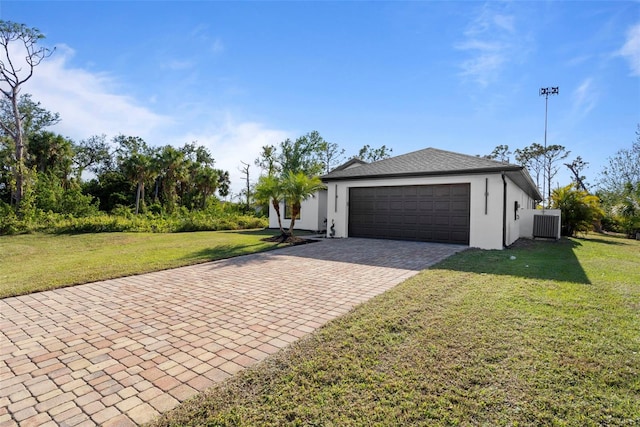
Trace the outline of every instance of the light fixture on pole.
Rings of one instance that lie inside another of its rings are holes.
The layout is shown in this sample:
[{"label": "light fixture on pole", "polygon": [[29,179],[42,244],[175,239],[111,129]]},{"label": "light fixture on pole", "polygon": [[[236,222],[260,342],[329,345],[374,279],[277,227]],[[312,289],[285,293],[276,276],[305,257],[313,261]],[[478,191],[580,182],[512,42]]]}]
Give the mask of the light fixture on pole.
[{"label": "light fixture on pole", "polygon": [[[539,92],[539,96],[545,96],[545,123],[544,138],[543,173],[543,200],[546,196],[546,184],[547,162],[547,123],[548,103],[548,99],[549,95],[555,95],[559,94],[559,87],[548,87],[546,88],[541,88]],[[544,207],[544,199],[543,201],[543,209]]]}]

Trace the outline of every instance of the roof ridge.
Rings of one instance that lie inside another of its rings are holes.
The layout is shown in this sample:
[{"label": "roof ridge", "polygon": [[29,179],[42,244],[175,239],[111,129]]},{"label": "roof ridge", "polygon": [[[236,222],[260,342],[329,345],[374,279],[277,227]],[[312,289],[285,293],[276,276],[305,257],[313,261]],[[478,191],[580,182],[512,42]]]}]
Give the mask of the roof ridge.
[{"label": "roof ridge", "polygon": [[475,160],[479,159],[487,161],[494,163],[498,166],[506,165],[511,166],[516,166],[520,167],[521,165],[509,162],[504,162],[493,159],[488,158],[480,155],[472,155],[464,153],[454,152],[454,151],[437,148],[433,147],[428,147],[423,149],[417,150],[397,156],[396,157],[413,154],[421,151],[425,151],[430,150],[453,155],[458,156],[463,156]]}]

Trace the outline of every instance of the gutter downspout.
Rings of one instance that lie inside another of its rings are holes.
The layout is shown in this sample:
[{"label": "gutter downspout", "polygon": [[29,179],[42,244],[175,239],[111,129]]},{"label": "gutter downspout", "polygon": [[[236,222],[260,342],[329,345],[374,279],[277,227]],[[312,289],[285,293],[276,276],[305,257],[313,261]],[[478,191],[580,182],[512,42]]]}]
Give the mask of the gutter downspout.
[{"label": "gutter downspout", "polygon": [[505,177],[505,172],[502,172],[501,175],[503,183],[503,216],[502,239],[502,245],[503,249],[507,247],[506,243],[506,239],[507,207],[507,183]]}]

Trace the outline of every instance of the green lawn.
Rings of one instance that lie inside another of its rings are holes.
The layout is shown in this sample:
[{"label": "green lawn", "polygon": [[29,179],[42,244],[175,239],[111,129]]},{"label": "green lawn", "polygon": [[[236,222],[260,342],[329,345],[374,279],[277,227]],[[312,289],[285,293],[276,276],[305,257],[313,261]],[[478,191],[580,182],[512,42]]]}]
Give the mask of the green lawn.
[{"label": "green lawn", "polygon": [[273,232],[261,231],[233,231],[178,233],[110,233],[86,234],[32,234],[9,236],[0,236],[0,298],[94,281],[165,269],[272,249],[277,244],[261,241],[263,237],[271,236]]},{"label": "green lawn", "polygon": [[335,320],[307,338],[171,411],[156,422],[157,426],[177,425],[228,426],[330,426],[487,425],[628,426],[640,424],[640,242],[596,235],[583,239],[570,239],[559,242],[534,242],[504,251],[466,250]]}]

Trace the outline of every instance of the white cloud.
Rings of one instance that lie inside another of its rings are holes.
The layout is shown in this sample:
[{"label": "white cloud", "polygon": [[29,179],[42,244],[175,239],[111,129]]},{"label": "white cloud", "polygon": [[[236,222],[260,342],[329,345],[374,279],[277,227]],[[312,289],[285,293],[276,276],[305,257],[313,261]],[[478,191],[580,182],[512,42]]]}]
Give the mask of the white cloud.
[{"label": "white cloud", "polygon": [[464,32],[465,40],[453,46],[458,50],[468,52],[468,58],[462,61],[460,65],[461,70],[460,75],[465,79],[473,81],[482,87],[485,87],[497,80],[499,72],[509,61],[521,55],[524,50],[516,32],[515,17],[510,15],[494,11],[494,4],[486,3],[480,12],[470,24]]},{"label": "white cloud", "polygon": [[[70,48],[61,44],[54,55],[40,64],[33,76],[23,87],[23,93],[32,93],[34,100],[41,102],[44,108],[60,114],[62,121],[51,130],[78,141],[93,135],[106,134],[109,139],[118,134],[140,136],[152,145],[170,143],[177,147],[193,141],[208,148],[216,162],[215,167],[230,171],[232,193],[237,194],[243,187],[242,176],[238,169],[243,161],[250,164],[251,181],[258,179],[259,171],[253,163],[263,145],[277,144],[291,135],[286,131],[273,129],[262,123],[238,119],[228,112],[210,111],[208,106],[198,102],[190,103],[188,108],[179,108],[173,117],[156,113],[130,96],[120,93],[122,88],[117,79],[107,73],[97,73],[79,68],[72,68],[67,65],[75,52]],[[148,103],[154,106],[154,100],[152,96]]]},{"label": "white cloud", "polygon": [[94,73],[78,68],[70,68],[66,65],[75,52],[65,45],[60,45],[53,56],[41,63],[34,72],[34,76],[23,87],[23,93],[29,93],[47,109],[60,114],[62,121],[52,130],[74,139],[83,139],[96,134],[106,134],[110,137],[120,133],[139,136],[146,139],[161,128],[171,124],[172,119],[156,113],[140,105],[131,97],[117,92],[116,81],[106,73]]},{"label": "white cloud", "polygon": [[493,16],[493,23],[498,27],[511,33],[515,32],[515,20],[514,16],[510,16],[498,14]]},{"label": "white cloud", "polygon": [[224,52],[225,48],[224,44],[220,38],[216,38],[213,42],[211,46],[211,48],[212,52],[217,54],[220,53]]},{"label": "white cloud", "polygon": [[462,70],[461,76],[470,78],[483,87],[488,86],[494,79],[493,75],[495,71],[499,70],[502,65],[506,60],[505,56],[499,52],[482,52],[465,61],[461,65]]},{"label": "white cloud", "polygon": [[460,50],[472,50],[474,49],[485,52],[499,52],[503,50],[507,47],[503,43],[497,42],[491,42],[478,40],[474,39],[471,39],[456,45],[456,48]]},{"label": "white cloud", "polygon": [[592,78],[587,78],[572,92],[572,99],[573,103],[572,112],[574,116],[581,118],[585,116],[596,106],[597,100],[597,91]]},{"label": "white cloud", "polygon": [[177,70],[177,71],[189,69],[194,67],[195,64],[194,61],[186,60],[182,60],[172,59],[174,60],[170,60],[162,65],[163,68],[166,68],[172,70]]},{"label": "white cloud", "polygon": [[626,40],[622,48],[618,52],[619,55],[624,57],[628,60],[632,76],[640,76],[640,22],[630,28],[627,32]]},{"label": "white cloud", "polygon": [[195,27],[190,33],[190,37],[204,44],[208,44],[209,48],[212,53],[217,54],[224,52],[225,46],[221,38],[217,37],[212,39],[209,33],[209,29],[208,25],[201,24]]}]

